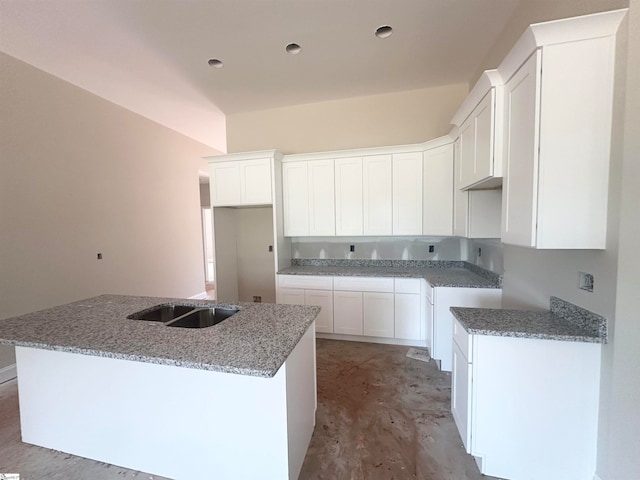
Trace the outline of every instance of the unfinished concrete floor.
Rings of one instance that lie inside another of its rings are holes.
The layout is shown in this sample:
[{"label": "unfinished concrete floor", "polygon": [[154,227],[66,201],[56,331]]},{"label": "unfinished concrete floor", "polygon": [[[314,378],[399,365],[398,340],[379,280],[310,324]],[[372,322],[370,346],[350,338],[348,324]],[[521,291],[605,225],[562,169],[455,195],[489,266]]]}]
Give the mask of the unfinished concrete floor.
[{"label": "unfinished concrete floor", "polygon": [[[318,397],[317,425],[299,479],[399,480],[408,479],[435,480],[477,480],[490,478],[481,475],[471,457],[465,453],[450,413],[450,375],[438,371],[433,361],[428,363],[405,357],[408,347],[317,339]],[[116,479],[159,480],[164,478],[22,443],[20,437],[17,385],[15,379],[0,386],[0,473],[21,473],[21,480],[109,480]]]}]

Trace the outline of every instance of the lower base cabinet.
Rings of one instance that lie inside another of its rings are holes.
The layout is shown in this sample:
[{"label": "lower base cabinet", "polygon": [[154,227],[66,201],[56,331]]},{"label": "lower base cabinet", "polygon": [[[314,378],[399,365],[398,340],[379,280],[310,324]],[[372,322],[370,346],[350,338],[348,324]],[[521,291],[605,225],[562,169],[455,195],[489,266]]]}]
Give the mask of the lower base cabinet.
[{"label": "lower base cabinet", "polygon": [[349,335],[363,335],[363,296],[362,292],[339,291],[333,291],[334,309],[334,333]]},{"label": "lower base cabinet", "polygon": [[[453,335],[452,413],[467,452],[474,456],[481,472],[486,475],[512,480],[528,479],[563,480],[592,480],[595,474],[598,418],[601,352],[601,344],[565,341],[466,334]],[[462,326],[454,319],[456,331],[463,331]]]},{"label": "lower base cabinet", "polygon": [[422,318],[422,312],[423,298],[421,295],[401,293],[395,293],[395,300],[394,312],[395,324],[395,332],[394,337],[398,339],[417,340],[424,338],[422,331],[427,329],[421,324],[424,323],[416,320]]},{"label": "lower base cabinet", "polygon": [[363,335],[368,336],[390,338],[394,337],[394,293],[385,293],[363,292]]}]

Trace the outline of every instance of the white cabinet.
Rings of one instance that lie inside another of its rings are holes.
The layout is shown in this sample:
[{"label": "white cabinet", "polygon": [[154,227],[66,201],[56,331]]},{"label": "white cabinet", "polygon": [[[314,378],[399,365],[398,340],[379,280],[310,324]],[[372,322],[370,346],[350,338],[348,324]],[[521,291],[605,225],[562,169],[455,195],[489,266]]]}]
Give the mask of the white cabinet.
[{"label": "white cabinet", "polygon": [[333,160],[319,160],[308,162],[308,180],[309,202],[309,236],[331,236],[335,235],[334,172],[334,164]]},{"label": "white cabinet", "polygon": [[309,305],[320,306],[321,310],[316,319],[316,332],[327,333],[331,333],[334,331],[333,318],[333,292],[324,290],[314,290],[306,289],[304,292],[304,304]]},{"label": "white cabinet", "polygon": [[308,171],[307,162],[282,163],[283,175],[283,200],[284,222],[284,236],[309,236],[309,203],[308,180]]},{"label": "white cabinet", "polygon": [[453,235],[461,237],[474,238],[499,238],[501,228],[502,189],[486,190],[461,190],[460,178],[461,158],[460,146],[463,139],[459,138],[454,145],[454,166],[455,180],[453,200]]},{"label": "white cabinet", "polygon": [[374,156],[368,156],[363,158],[363,233],[370,236],[387,235],[392,235],[392,160],[391,155],[376,155]]},{"label": "white cabinet", "polygon": [[262,205],[272,204],[271,160],[267,158],[251,160],[211,162],[209,166],[210,170],[210,184],[212,207],[225,206]]},{"label": "white cabinet", "polygon": [[453,144],[449,144],[440,147],[425,151],[423,155],[423,208],[422,231],[423,235],[451,236],[453,232],[454,163]]},{"label": "white cabinet", "polygon": [[501,142],[502,122],[502,77],[494,70],[484,72],[455,115],[451,122],[459,127],[460,149],[460,168],[457,174],[457,181],[461,189],[481,188],[485,189],[499,187],[502,182],[502,146]]},{"label": "white cabinet", "polygon": [[[504,150],[505,167],[502,241],[507,244],[544,249],[605,249],[606,239],[615,37],[598,32],[599,38],[586,38],[541,46],[509,77],[505,87],[504,115],[505,121]],[[511,65],[505,60],[499,69],[511,70]]]},{"label": "white cabinet", "polygon": [[394,337],[394,293],[363,292],[363,334],[366,336],[392,338]]},{"label": "white cabinet", "polygon": [[277,303],[286,304],[311,305],[320,306],[321,310],[315,321],[316,325],[316,331],[322,333],[333,333],[333,317],[334,313],[333,302],[333,278],[324,276],[290,275],[278,275]]},{"label": "white cabinet", "polygon": [[395,302],[394,312],[395,326],[395,338],[409,340],[424,340],[425,331],[423,309],[424,311],[424,300],[422,284],[426,282],[420,279],[408,278],[397,278],[394,280]]},{"label": "white cabinet", "polygon": [[335,236],[334,172],[334,165],[333,160],[318,160],[305,162],[288,162],[283,164],[283,190],[284,232],[285,236]]},{"label": "white cabinet", "polygon": [[363,335],[363,296],[362,292],[343,291],[333,291],[334,311],[334,333],[350,335]]},{"label": "white cabinet", "polygon": [[335,160],[335,212],[336,230],[335,234],[339,236],[350,236],[363,235],[363,163],[362,158],[358,157],[352,158],[339,158]]},{"label": "white cabinet", "polygon": [[394,154],[392,159],[393,169],[393,235],[422,235],[423,179],[422,169],[423,165],[422,152],[411,152],[413,153]]},{"label": "white cabinet", "polygon": [[453,337],[453,359],[451,409],[466,451],[474,456],[482,473],[494,477],[519,479],[523,478],[557,480],[595,478],[601,345],[594,343],[481,335],[467,335],[460,323],[454,318],[454,328],[465,333]]},{"label": "white cabinet", "polygon": [[449,309],[453,306],[460,307],[491,308],[501,308],[502,300],[502,289],[480,288],[436,287],[433,291],[434,314],[433,319],[433,349],[430,356],[440,362],[440,370],[450,372],[452,368],[452,357],[453,317]]}]

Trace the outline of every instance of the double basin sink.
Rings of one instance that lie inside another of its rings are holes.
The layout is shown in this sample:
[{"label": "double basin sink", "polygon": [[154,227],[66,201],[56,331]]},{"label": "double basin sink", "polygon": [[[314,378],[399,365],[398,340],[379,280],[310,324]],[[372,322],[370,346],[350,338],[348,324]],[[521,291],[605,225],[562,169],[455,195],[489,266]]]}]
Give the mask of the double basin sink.
[{"label": "double basin sink", "polygon": [[128,319],[160,322],[169,327],[196,328],[203,328],[215,325],[230,317],[240,310],[234,307],[210,306],[198,306],[170,303],[166,303],[157,305],[141,311],[132,314],[127,317]]}]

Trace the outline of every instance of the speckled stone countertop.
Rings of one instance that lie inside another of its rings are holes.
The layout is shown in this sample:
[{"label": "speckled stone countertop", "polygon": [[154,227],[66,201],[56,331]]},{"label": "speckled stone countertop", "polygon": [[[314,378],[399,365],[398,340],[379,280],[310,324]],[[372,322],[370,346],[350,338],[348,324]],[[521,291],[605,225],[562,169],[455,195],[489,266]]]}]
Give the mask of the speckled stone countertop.
[{"label": "speckled stone countertop", "polygon": [[217,325],[199,329],[168,327],[158,322],[126,319],[128,315],[161,303],[175,303],[198,306],[215,305],[216,302],[167,298],[103,295],[92,298],[0,321],[0,343],[120,359],[262,377],[273,377],[319,313],[319,307],[313,306],[237,303],[241,310]]},{"label": "speckled stone countertop", "polygon": [[280,270],[278,274],[298,275],[343,276],[390,277],[423,278],[433,287],[497,288],[501,288],[502,276],[463,261],[391,260],[347,260],[325,259],[294,259],[291,266]]},{"label": "speckled stone countertop", "polygon": [[534,311],[499,309],[472,308],[450,307],[454,316],[469,334],[499,336],[596,343],[607,343],[607,326],[605,318],[556,297],[551,297],[550,306],[550,311]]}]

